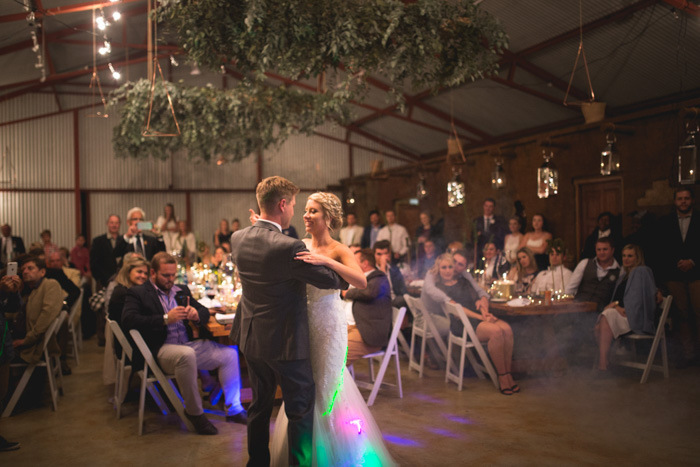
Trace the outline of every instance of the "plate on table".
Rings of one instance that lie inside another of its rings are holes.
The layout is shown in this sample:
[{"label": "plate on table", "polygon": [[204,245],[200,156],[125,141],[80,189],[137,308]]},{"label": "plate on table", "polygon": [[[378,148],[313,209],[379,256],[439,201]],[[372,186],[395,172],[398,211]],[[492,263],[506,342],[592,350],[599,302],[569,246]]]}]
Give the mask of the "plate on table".
[{"label": "plate on table", "polygon": [[518,298],[508,301],[507,304],[511,307],[520,307],[527,306],[531,304],[531,300],[524,298]]},{"label": "plate on table", "polygon": [[493,298],[489,301],[496,303],[506,303],[508,300],[504,298]]}]

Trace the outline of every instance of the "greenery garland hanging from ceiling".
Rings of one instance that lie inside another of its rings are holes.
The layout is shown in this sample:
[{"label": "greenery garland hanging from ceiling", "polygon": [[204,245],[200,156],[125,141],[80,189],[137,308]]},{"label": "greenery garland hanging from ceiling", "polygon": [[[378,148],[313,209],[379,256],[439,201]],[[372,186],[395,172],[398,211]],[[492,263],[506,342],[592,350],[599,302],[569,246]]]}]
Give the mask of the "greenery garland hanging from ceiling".
[{"label": "greenery garland hanging from ceiling", "polygon": [[[391,0],[162,0],[156,17],[176,35],[179,44],[193,62],[217,71],[222,64],[231,64],[247,77],[231,89],[199,88],[170,83],[156,85],[151,127],[174,125],[166,97],[165,86],[169,89],[183,136],[175,138],[150,138],[141,136],[148,110],[150,83],[145,80],[125,85],[115,92],[113,101],[124,99],[119,125],[115,127],[113,141],[116,155],[168,157],[175,150],[186,149],[190,158],[201,160],[222,157],[228,160],[240,160],[256,150],[280,144],[293,132],[308,133],[328,119],[344,123],[350,116],[351,101],[360,102],[367,94],[367,78],[372,77],[388,84],[387,101],[400,104],[403,93],[454,86],[482,77],[497,70],[499,54],[507,45],[507,36],[495,18],[475,6],[472,0],[420,0],[413,2]],[[313,93],[286,86],[272,87],[264,73],[272,73],[290,80],[326,77],[332,84]]]}]

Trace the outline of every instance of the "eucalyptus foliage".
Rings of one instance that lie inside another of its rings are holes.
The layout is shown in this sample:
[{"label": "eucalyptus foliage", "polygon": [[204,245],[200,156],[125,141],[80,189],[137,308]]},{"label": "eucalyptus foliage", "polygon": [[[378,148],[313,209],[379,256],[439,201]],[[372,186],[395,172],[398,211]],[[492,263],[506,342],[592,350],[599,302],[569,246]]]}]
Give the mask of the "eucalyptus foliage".
[{"label": "eucalyptus foliage", "polygon": [[[162,0],[156,17],[177,36],[178,42],[194,63],[216,70],[223,64],[232,64],[247,77],[231,89],[200,88],[166,83],[157,85],[150,127],[161,132],[175,132],[174,123],[166,97],[165,86],[169,89],[182,133],[180,138],[146,137],[141,135],[148,113],[150,85],[146,80],[124,86],[114,93],[114,99],[125,101],[119,125],[115,128],[113,142],[117,155],[139,157],[150,156],[164,158],[185,147],[190,158],[206,161],[215,156],[233,160],[244,158],[256,150],[280,144],[293,132],[308,132],[328,119],[343,121],[349,118],[350,102],[363,100],[368,77],[376,77],[387,83],[387,100],[400,104],[404,92],[454,86],[496,71],[499,52],[507,46],[507,37],[495,18],[475,6],[472,0],[420,0],[405,3],[399,0]],[[291,80],[332,76],[331,83],[316,93],[302,93],[292,87],[272,87],[265,81],[268,71]]]}]

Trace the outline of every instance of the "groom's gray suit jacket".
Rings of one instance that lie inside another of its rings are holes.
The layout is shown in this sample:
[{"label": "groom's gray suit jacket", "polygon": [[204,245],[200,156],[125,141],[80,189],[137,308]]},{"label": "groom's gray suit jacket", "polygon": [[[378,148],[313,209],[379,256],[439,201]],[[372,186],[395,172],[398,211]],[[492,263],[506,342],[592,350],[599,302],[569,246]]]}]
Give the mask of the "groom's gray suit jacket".
[{"label": "groom's gray suit jacket", "polygon": [[275,360],[296,360],[309,358],[309,338],[306,287],[307,283],[323,289],[345,289],[349,285],[330,269],[294,259],[299,252],[307,250],[302,241],[285,236],[272,223],[259,221],[251,227],[235,232],[231,238],[232,258],[237,267],[243,293],[238,309],[240,320],[240,335],[231,338],[239,337],[240,350],[247,356]]}]

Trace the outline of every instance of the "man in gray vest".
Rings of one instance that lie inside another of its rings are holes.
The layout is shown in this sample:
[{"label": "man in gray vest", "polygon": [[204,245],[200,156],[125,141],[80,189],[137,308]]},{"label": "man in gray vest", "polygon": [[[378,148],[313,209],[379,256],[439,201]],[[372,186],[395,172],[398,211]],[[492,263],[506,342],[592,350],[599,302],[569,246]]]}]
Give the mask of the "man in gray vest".
[{"label": "man in gray vest", "polygon": [[576,301],[585,301],[598,303],[598,313],[610,302],[615,284],[620,274],[620,267],[614,257],[614,247],[610,237],[600,237],[595,244],[595,258],[582,260],[576,267],[566,287],[566,293],[574,296]]}]

